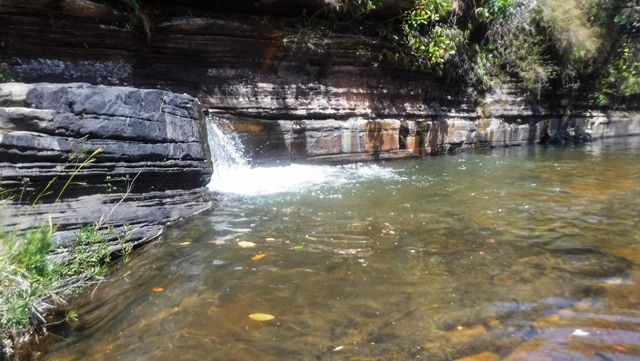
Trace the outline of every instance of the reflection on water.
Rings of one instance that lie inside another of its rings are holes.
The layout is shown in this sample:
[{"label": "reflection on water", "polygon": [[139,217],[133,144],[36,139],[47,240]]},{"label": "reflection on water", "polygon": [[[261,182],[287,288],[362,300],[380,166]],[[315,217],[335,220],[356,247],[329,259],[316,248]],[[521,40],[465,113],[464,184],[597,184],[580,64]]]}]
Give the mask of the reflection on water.
[{"label": "reflection on water", "polygon": [[[255,196],[227,195],[213,211],[169,230],[162,239],[136,252],[129,265],[118,265],[110,279],[99,286],[79,309],[80,321],[64,341],[54,344],[46,360],[390,360],[450,360],[473,355],[470,360],[629,360],[640,358],[640,149],[638,138],[574,148],[528,147],[377,164],[382,176],[358,177],[346,183],[350,168],[330,169],[332,181],[306,184],[301,189]],[[248,315],[259,312],[276,316],[269,322],[252,321]]]}]

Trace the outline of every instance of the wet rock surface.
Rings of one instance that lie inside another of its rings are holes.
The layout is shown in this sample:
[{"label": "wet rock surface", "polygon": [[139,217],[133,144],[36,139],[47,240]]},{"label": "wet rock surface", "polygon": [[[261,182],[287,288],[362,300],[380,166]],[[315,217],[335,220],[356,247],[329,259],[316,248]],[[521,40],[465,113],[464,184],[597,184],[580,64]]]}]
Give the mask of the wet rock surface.
[{"label": "wet rock surface", "polygon": [[127,224],[131,242],[139,242],[158,235],[166,222],[174,221],[206,208],[211,198],[202,187],[209,181],[211,170],[204,121],[198,101],[193,98],[164,91],[117,87],[95,86],[87,84],[8,83],[0,85],[0,187],[7,196],[3,202],[4,227],[18,229],[46,223],[48,216],[58,228],[58,241],[62,246],[71,238],[78,227],[100,221],[106,226],[115,226],[114,239],[123,231],[122,227]]}]

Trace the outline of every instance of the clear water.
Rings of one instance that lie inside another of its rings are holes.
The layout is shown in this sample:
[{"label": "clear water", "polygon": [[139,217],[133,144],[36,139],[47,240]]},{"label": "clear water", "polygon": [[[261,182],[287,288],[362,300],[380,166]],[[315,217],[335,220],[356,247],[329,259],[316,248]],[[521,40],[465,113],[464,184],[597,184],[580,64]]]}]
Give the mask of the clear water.
[{"label": "clear water", "polygon": [[[235,181],[219,189],[227,192],[212,211],[169,229],[162,239],[135,252],[129,264],[116,264],[109,278],[79,302],[79,322],[45,353],[46,360],[449,360],[472,355],[475,360],[637,360],[640,353],[640,139],[632,138],[578,147],[526,147],[425,158],[417,160],[336,167],[322,166],[297,166],[262,169],[245,168]],[[259,323],[248,316],[257,312],[272,314],[276,319]]]}]

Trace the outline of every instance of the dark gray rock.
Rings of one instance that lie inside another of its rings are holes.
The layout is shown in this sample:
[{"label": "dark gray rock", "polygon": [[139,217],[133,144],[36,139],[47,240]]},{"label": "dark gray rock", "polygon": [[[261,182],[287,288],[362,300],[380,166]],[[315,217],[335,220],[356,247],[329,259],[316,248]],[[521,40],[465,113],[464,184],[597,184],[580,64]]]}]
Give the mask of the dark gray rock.
[{"label": "dark gray rock", "polygon": [[82,225],[98,223],[115,229],[111,239],[118,248],[115,240],[127,224],[131,242],[143,242],[159,234],[166,222],[173,222],[209,207],[213,199],[204,188],[211,176],[211,164],[206,139],[206,127],[199,102],[191,97],[158,90],[97,86],[82,83],[66,84],[33,84],[9,83],[0,85],[0,188],[5,196],[2,206],[4,226],[10,229],[23,229],[51,222],[58,227],[57,240],[64,246]]}]

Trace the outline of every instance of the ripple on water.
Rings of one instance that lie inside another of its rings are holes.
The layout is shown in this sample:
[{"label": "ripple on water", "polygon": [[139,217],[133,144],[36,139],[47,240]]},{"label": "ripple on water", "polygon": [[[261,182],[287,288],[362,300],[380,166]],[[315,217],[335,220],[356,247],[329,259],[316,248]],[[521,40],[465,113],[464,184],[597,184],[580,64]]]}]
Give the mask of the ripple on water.
[{"label": "ripple on water", "polygon": [[[78,306],[81,321],[64,341],[54,344],[44,359],[197,360],[209,359],[232,360],[406,360],[410,359],[447,360],[468,357],[465,361],[548,359],[552,356],[564,360],[628,360],[640,358],[640,231],[640,146],[631,152],[627,143],[621,148],[520,148],[491,153],[477,153],[389,163],[343,166],[295,166],[240,172],[236,182],[228,184],[230,191],[214,210],[168,230],[162,239],[135,253],[129,265],[114,267],[113,274]],[[276,316],[268,322],[252,321],[247,315],[258,312]],[[253,248],[240,248],[240,242],[252,242]]]}]

